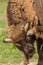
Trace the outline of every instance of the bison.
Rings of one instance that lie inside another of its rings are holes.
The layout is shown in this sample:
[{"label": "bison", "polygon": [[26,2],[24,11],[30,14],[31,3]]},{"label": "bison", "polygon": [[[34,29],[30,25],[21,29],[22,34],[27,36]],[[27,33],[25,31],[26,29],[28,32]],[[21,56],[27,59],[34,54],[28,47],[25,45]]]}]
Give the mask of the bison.
[{"label": "bison", "polygon": [[[8,6],[7,4],[6,15],[8,23],[7,21],[8,25],[8,27],[7,38],[6,38],[2,41],[7,42],[12,42],[16,45],[18,49],[22,51],[24,54],[24,58],[22,63],[20,64],[22,65],[26,65],[30,62],[27,61],[32,57],[35,52],[34,46],[34,42],[36,39],[37,43],[37,46],[39,58],[38,65],[43,65],[43,26],[40,26],[40,22],[41,22],[38,16],[40,15],[37,15],[37,12],[35,8],[37,6],[33,5],[35,4],[34,1],[30,0],[8,0]],[[37,3],[36,2],[36,4],[37,4]]]}]

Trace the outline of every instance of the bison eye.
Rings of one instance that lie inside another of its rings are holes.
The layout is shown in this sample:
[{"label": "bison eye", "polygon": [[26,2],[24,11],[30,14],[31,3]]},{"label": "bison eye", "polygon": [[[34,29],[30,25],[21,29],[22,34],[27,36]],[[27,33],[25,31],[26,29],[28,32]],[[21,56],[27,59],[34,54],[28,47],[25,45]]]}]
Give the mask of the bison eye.
[{"label": "bison eye", "polygon": [[24,11],[24,8],[22,8],[22,11]]}]

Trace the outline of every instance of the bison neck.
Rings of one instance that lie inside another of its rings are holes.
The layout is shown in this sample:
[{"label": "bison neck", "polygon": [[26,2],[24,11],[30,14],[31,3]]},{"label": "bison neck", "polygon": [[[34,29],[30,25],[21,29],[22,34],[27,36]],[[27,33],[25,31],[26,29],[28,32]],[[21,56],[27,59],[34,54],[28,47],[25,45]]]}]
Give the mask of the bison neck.
[{"label": "bison neck", "polygon": [[43,0],[34,0],[35,4],[34,2],[34,8],[38,17],[40,21],[40,24],[43,25]]}]

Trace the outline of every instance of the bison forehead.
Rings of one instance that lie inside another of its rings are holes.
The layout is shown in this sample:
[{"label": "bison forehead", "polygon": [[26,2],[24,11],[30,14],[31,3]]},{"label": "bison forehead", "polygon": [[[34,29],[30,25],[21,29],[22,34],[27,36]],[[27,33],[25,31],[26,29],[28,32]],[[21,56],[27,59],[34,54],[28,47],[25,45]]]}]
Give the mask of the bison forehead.
[{"label": "bison forehead", "polygon": [[[24,19],[27,21],[28,20],[28,21],[33,21],[34,20],[35,12],[33,7],[33,2],[30,1],[30,0],[10,0],[8,1],[8,6],[7,6],[7,15],[8,15],[7,17],[8,17],[9,20],[10,20],[10,22],[12,22],[13,23],[14,22],[14,23],[18,23],[24,20]],[[13,21],[13,22],[12,21]]]},{"label": "bison forehead", "polygon": [[40,24],[43,25],[43,0],[34,0],[34,8],[38,17],[40,21]]}]

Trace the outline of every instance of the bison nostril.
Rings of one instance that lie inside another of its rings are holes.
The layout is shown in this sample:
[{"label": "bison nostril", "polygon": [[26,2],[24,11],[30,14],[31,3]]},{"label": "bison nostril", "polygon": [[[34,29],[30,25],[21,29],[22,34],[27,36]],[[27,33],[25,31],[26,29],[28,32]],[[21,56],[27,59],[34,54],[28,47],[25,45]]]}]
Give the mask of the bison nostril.
[{"label": "bison nostril", "polygon": [[32,48],[29,52],[29,53],[33,53],[34,51]]}]

